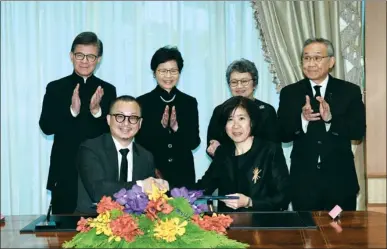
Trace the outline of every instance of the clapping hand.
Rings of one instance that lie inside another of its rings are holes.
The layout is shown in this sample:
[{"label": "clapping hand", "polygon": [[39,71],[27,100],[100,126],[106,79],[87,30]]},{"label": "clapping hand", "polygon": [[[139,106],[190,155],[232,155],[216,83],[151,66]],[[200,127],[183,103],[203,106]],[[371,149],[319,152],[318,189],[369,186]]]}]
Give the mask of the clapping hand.
[{"label": "clapping hand", "polygon": [[93,115],[97,114],[100,109],[100,102],[102,98],[103,94],[104,96],[104,91],[102,87],[100,86],[99,85],[92,97],[90,103],[90,110]]},{"label": "clapping hand", "polygon": [[176,132],[178,129],[178,124],[176,114],[176,110],[174,105],[172,108],[172,110],[170,120],[170,126],[172,130]]},{"label": "clapping hand", "polygon": [[165,128],[168,126],[169,120],[169,107],[170,106],[166,105],[161,121],[162,126]]},{"label": "clapping hand", "polygon": [[79,83],[78,83],[75,88],[73,92],[72,98],[72,102],[71,107],[72,111],[76,114],[79,114],[81,105],[81,101],[79,95]]},{"label": "clapping hand", "polygon": [[331,112],[330,111],[330,107],[328,103],[327,103],[323,97],[320,96],[315,98],[320,102],[319,111],[322,119],[326,122],[330,121],[332,118]]},{"label": "clapping hand", "polygon": [[217,140],[210,140],[210,144],[207,149],[207,151],[212,157],[213,155],[214,157],[216,150],[220,144]]},{"label": "clapping hand", "polygon": [[313,121],[320,120],[320,113],[313,113],[313,111],[310,103],[310,99],[308,95],[306,95],[306,101],[305,105],[302,108],[302,114],[305,120],[309,121]]}]

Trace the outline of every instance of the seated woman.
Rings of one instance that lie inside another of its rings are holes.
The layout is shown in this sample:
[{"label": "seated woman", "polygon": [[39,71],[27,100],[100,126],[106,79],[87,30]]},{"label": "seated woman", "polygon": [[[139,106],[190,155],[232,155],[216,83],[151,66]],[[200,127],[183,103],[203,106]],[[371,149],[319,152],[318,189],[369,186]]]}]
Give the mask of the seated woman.
[{"label": "seated woman", "polygon": [[255,130],[261,120],[260,113],[253,100],[240,96],[235,96],[225,102],[222,109],[221,121],[225,141],[219,149],[205,174],[196,184],[196,189],[203,189],[206,195],[211,195],[217,188],[219,195],[239,196],[239,199],[231,199],[223,200],[218,203],[218,211],[226,212],[235,211],[273,211],[286,210],[290,201],[289,197],[287,192],[289,188],[289,175],[282,148],[280,144],[255,137],[251,134],[256,134]]}]

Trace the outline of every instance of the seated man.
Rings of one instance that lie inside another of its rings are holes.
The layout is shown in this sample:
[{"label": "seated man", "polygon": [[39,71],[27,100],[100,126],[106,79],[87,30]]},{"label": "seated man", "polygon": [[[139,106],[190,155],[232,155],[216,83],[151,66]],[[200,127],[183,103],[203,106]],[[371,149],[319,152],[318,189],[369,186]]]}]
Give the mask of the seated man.
[{"label": "seated man", "polygon": [[97,213],[93,203],[98,203],[104,195],[111,196],[123,188],[129,189],[136,183],[143,187],[144,191],[150,190],[153,182],[160,188],[165,188],[169,189],[168,182],[161,179],[155,179],[155,168],[152,154],[139,145],[133,142],[134,137],[140,129],[142,121],[141,114],[141,109],[134,97],[124,95],[118,98],[112,102],[107,118],[107,122],[110,128],[110,132],[93,139],[88,140],[81,144],[79,149],[77,161],[77,166],[79,174],[78,181],[78,197],[76,213],[88,214]]}]

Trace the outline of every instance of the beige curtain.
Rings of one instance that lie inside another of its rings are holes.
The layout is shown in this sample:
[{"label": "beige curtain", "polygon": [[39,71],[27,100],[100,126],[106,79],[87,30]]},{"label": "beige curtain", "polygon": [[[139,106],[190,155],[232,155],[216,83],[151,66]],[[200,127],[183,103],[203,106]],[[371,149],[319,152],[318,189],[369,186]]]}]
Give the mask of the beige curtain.
[{"label": "beige curtain", "polygon": [[[362,87],[362,79],[364,70],[362,54],[361,13],[361,1],[289,1],[275,0],[267,1],[253,0],[252,5],[265,57],[270,66],[270,68],[278,93],[282,87],[298,81],[303,78],[300,61],[303,43],[307,38],[316,37],[322,37],[328,39],[332,42],[335,49],[336,64],[331,74],[336,77],[352,82]],[[352,148],[355,155],[355,161],[361,190],[358,199],[358,210],[365,210],[365,180],[363,150],[363,145],[354,142]]]}]

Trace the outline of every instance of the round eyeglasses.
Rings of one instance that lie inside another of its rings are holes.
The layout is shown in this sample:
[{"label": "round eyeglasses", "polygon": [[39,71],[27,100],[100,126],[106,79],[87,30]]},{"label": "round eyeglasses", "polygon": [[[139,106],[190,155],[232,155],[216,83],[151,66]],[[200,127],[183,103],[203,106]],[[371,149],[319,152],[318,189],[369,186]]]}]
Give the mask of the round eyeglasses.
[{"label": "round eyeglasses", "polygon": [[74,56],[76,60],[82,60],[86,57],[88,62],[92,62],[97,61],[95,60],[99,57],[93,54],[86,54],[88,55],[78,52],[73,54],[75,55]]},{"label": "round eyeglasses", "polygon": [[141,118],[141,117],[134,115],[128,116],[121,114],[109,114],[113,116],[114,116],[116,121],[119,123],[122,123],[126,120],[124,119],[128,119],[129,123],[132,124],[137,124],[138,122]]},{"label": "round eyeglasses", "polygon": [[321,62],[323,58],[326,58],[331,56],[306,56],[302,57],[303,64],[304,63],[308,63],[313,61],[317,62]]}]

